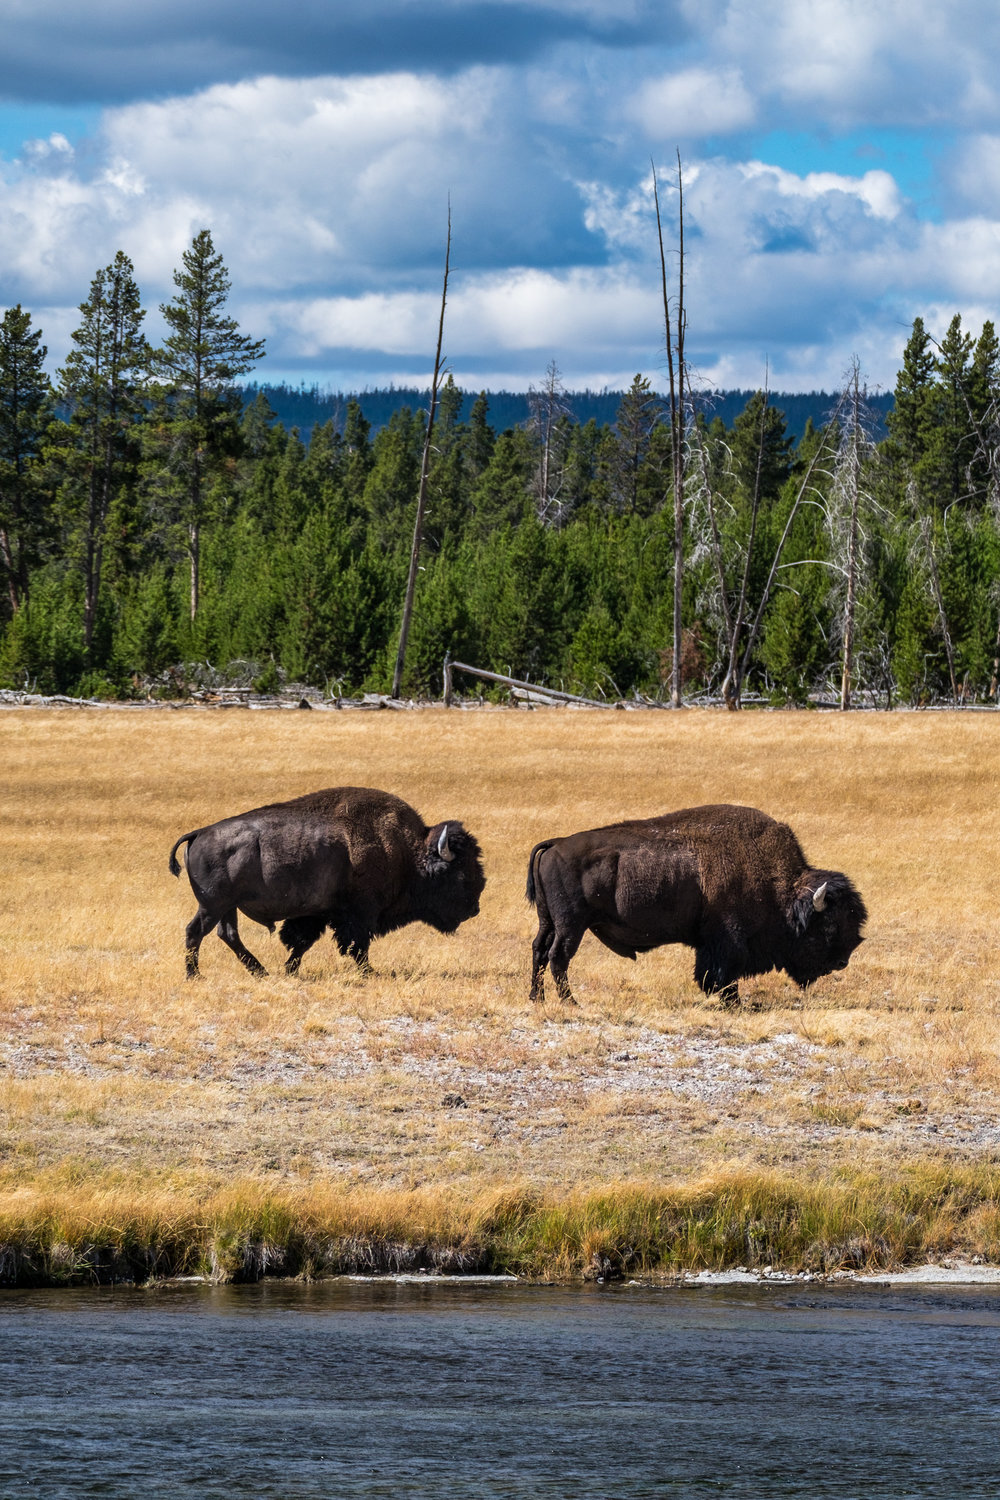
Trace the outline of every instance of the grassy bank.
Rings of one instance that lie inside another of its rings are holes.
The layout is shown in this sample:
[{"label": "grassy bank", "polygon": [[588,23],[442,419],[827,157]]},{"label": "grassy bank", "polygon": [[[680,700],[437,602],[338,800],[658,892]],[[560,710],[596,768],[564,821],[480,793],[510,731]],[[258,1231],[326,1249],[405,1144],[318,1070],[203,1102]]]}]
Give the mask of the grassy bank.
[{"label": "grassy bank", "polygon": [[73,1188],[55,1183],[0,1195],[0,1285],[93,1284],[199,1274],[215,1281],[251,1281],[267,1275],[313,1278],[350,1272],[512,1273],[538,1279],[654,1277],[733,1267],[826,1273],[842,1269],[878,1270],[952,1253],[1000,1261],[1000,1173],[992,1169],[923,1165],[890,1178],[843,1174],[825,1184],[743,1171],[668,1187],[626,1184],[556,1196],[525,1185],[499,1186],[472,1198],[427,1191],[284,1189],[260,1182],[191,1186],[94,1183]]}]

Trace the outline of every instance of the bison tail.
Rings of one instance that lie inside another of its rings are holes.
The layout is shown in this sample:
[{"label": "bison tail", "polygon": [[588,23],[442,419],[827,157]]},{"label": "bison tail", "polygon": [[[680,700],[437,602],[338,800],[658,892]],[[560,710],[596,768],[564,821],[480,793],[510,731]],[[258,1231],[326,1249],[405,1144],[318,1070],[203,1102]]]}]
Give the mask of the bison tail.
[{"label": "bison tail", "polygon": [[529,859],[526,890],[526,899],[533,906],[537,904],[537,890],[535,878],[535,867],[537,858],[556,841],[548,840],[537,844],[531,852]]},{"label": "bison tail", "polygon": [[180,846],[191,841],[202,830],[198,829],[186,834],[177,840],[170,852],[168,866],[170,873],[176,877],[180,875],[181,871],[181,867],[176,857],[176,853]]}]

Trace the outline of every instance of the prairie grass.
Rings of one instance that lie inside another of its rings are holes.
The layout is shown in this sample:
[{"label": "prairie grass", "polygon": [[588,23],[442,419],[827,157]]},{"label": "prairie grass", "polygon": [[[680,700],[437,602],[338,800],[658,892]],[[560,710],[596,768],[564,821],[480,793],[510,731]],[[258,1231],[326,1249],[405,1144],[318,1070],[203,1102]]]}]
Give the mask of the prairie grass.
[{"label": "prairie grass", "polygon": [[[310,714],[118,709],[97,712],[2,710],[0,729],[0,1239],[32,1274],[59,1276],[89,1239],[147,1275],[166,1265],[241,1276],[253,1265],[304,1272],[341,1262],[321,1246],[354,1244],[362,1260],[383,1244],[548,1274],[577,1274],[603,1258],[625,1270],[699,1263],[819,1263],[825,1255],[914,1257],[949,1242],[998,1256],[992,1175],[1000,1158],[1000,966],[994,937],[999,766],[991,714],[608,713],[573,710]],[[867,939],[847,968],[802,994],[780,973],[744,985],[745,1009],[723,1014],[693,986],[689,951],[665,948],[630,965],[586,938],[572,967],[579,1008],[527,1003],[533,915],[523,899],[526,854],[541,837],[706,801],[748,802],[792,823],[810,859],[851,874],[871,911]],[[167,874],[166,853],[179,834],[251,806],[333,784],[377,785],[405,797],[430,821],[460,817],[481,841],[488,878],[480,917],[449,939],[417,925],[374,943],[375,974],[363,979],[325,939],[306,955],[300,979],[284,978],[279,940],[243,919],[243,938],[273,973],[255,983],[214,936],[202,946],[203,982],[183,982],[183,928],[195,908],[188,884]],[[533,1204],[518,1233],[484,1228],[492,1201]],[[916,1180],[943,1184],[919,1211],[911,1205]],[[738,1194],[735,1231],[725,1229],[733,1182],[759,1184]],[[244,1249],[282,1244],[279,1262]]]}]

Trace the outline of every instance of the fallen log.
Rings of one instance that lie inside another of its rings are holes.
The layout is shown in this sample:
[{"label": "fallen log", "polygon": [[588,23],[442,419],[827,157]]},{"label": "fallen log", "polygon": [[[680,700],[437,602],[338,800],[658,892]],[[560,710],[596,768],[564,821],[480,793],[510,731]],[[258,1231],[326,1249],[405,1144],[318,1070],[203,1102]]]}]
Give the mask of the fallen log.
[{"label": "fallen log", "polygon": [[476,677],[533,695],[539,695],[546,699],[608,709],[617,708],[620,704],[606,700],[596,700],[520,680],[506,675],[488,671],[446,657],[444,665],[444,707],[450,707],[452,699],[453,671],[459,670]]}]

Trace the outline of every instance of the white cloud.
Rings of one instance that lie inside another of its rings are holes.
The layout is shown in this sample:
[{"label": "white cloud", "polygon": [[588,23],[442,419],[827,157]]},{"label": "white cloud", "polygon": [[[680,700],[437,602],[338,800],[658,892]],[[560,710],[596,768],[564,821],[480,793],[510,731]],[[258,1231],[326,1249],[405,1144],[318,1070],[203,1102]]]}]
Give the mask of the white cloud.
[{"label": "white cloud", "polygon": [[993,61],[1000,46],[1000,12],[987,0],[887,0],[876,6],[868,0],[814,0],[807,6],[799,0],[728,0],[712,31],[702,30],[703,42],[717,60],[739,59],[750,90],[776,107],[795,110],[798,127],[850,128],[857,125],[979,124],[1000,118],[1000,100]]},{"label": "white cloud", "polygon": [[756,160],[742,165],[741,170],[748,181],[756,180],[766,187],[771,187],[778,196],[785,199],[798,199],[807,204],[830,200],[830,195],[843,194],[862,203],[873,216],[890,221],[899,214],[902,204],[902,196],[892,176],[884,170],[870,170],[858,178],[831,172],[810,172],[802,175]]},{"label": "white cloud", "polygon": [[[58,363],[93,274],[121,248],[131,257],[148,307],[171,297],[171,275],[195,230],[208,225],[233,275],[233,310],[250,334],[269,336],[269,368],[317,374],[353,368],[357,384],[427,369],[437,313],[448,194],[454,211],[453,279],[446,335],[456,373],[482,384],[486,370],[522,386],[555,357],[571,384],[623,379],[655,366],[662,339],[659,278],[646,148],[635,118],[681,118],[718,136],[751,116],[752,90],[778,86],[726,61],[665,76],[660,66],[645,91],[621,91],[621,76],[635,62],[624,56],[605,78],[477,67],[445,79],[408,72],[372,77],[255,80],[107,111],[97,139],[73,147],[58,135],[0,168],[0,300],[51,310],[36,316]],[[889,383],[915,312],[1000,308],[1000,134],[982,130],[957,152],[953,203],[940,224],[920,221],[889,170],[795,173],[766,160],[705,159],[691,146],[685,168],[691,354],[704,372],[729,383],[753,384],[769,356],[775,386],[836,383],[852,352],[860,353],[873,380]],[[675,212],[674,164],[666,150],[660,187],[668,236]],[[817,67],[846,67],[849,51],[843,38],[827,37]],[[730,28],[750,13],[740,0],[718,1]],[[789,16],[789,6],[770,0],[770,12]]]},{"label": "white cloud", "polygon": [[47,139],[33,138],[24,142],[23,153],[25,159],[34,165],[43,165],[51,169],[59,164],[67,165],[72,161],[74,154],[73,146],[62,132],[53,132]]},{"label": "white cloud", "polygon": [[734,67],[713,70],[703,67],[694,67],[683,71],[666,74],[643,84],[627,111],[653,141],[688,141],[708,135],[718,136],[749,127],[755,119],[755,104],[743,81],[740,71]]}]

